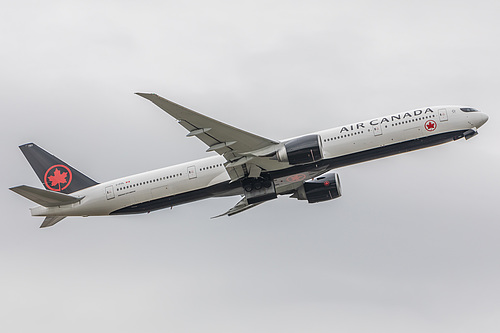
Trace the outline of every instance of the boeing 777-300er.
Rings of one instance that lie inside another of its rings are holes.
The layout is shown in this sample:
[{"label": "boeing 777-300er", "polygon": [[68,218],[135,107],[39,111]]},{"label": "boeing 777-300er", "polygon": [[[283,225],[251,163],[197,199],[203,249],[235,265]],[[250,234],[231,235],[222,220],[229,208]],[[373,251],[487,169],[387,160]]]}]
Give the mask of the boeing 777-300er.
[{"label": "boeing 777-300er", "polygon": [[197,137],[208,146],[207,152],[216,152],[217,155],[181,164],[100,183],[95,181],[33,143],[21,145],[21,150],[46,189],[22,185],[10,189],[40,205],[31,209],[31,215],[46,217],[40,227],[50,227],[68,216],[90,216],[144,213],[212,197],[241,196],[241,200],[233,207],[219,216],[233,215],[283,195],[313,203],[331,200],[342,196],[339,175],[330,171],[345,166],[441,144],[462,138],[469,139],[477,134],[477,129],[488,120],[488,116],[472,107],[464,106],[442,106],[428,107],[381,117],[283,140],[275,140],[262,137],[226,124],[186,108],[155,94],[138,93],[178,120],[179,124],[189,131],[187,137]]}]

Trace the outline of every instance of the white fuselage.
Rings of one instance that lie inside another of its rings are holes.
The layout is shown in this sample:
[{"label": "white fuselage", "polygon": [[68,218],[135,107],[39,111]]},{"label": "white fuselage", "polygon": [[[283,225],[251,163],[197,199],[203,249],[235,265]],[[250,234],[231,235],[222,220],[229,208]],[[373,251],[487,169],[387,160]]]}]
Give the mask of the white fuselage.
[{"label": "white fuselage", "polygon": [[[231,180],[224,165],[227,161],[221,156],[210,157],[117,179],[86,188],[71,195],[85,197],[80,201],[70,205],[54,207],[45,207],[39,206],[31,209],[33,216],[85,216],[108,215],[121,209],[154,200],[184,195],[209,188],[222,184],[229,184],[226,188],[222,186],[205,197],[243,194],[242,187],[229,186]],[[480,127],[487,120],[487,116],[480,112],[462,112],[459,106],[439,106],[410,111],[316,132],[321,137],[324,161],[378,148],[446,133],[451,133]],[[295,172],[288,163],[282,162],[279,170],[286,170],[290,168],[290,175]],[[275,181],[277,193],[281,194],[279,183]],[[192,201],[200,199],[195,197]],[[423,144],[420,148],[427,147]]]}]

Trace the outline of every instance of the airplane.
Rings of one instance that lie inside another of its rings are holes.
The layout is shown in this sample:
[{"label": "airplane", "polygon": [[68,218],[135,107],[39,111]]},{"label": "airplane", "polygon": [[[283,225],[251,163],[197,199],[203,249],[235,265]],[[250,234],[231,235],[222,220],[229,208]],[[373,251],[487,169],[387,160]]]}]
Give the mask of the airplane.
[{"label": "airplane", "polygon": [[152,93],[136,93],[157,106],[177,120],[188,132],[186,137],[196,137],[208,146],[207,152],[216,152],[218,155],[99,183],[33,143],[24,144],[19,147],[46,189],[42,189],[24,185],[16,186],[9,189],[40,205],[30,209],[31,215],[45,217],[41,228],[52,226],[69,216],[95,216],[145,213],[213,197],[240,196],[240,200],[226,212],[214,217],[231,216],[283,195],[313,203],[328,201],[340,197],[342,193],[339,175],[331,170],[342,167],[454,141],[462,138],[469,139],[478,134],[477,129],[487,122],[489,116],[472,107],[455,105],[427,107],[376,118],[316,132],[283,140],[273,140],[242,130],[196,112]]}]

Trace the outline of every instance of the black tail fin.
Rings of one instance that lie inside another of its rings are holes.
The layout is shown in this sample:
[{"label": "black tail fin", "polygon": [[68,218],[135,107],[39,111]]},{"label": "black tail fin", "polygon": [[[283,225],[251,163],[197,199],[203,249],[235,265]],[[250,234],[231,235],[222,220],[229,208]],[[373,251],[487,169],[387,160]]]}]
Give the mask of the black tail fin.
[{"label": "black tail fin", "polygon": [[30,143],[19,146],[19,147],[46,189],[67,194],[98,184],[98,183],[80,172],[58,158],[39,147],[33,143]]}]

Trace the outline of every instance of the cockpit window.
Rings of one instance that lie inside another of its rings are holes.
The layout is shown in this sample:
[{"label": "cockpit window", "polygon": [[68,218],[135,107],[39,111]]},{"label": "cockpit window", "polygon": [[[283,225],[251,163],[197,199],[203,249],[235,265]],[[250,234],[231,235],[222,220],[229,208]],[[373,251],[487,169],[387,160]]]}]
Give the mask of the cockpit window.
[{"label": "cockpit window", "polygon": [[460,108],[461,111],[466,112],[480,112],[476,109],[472,108]]}]

